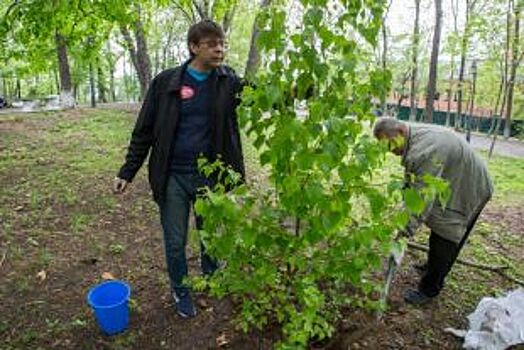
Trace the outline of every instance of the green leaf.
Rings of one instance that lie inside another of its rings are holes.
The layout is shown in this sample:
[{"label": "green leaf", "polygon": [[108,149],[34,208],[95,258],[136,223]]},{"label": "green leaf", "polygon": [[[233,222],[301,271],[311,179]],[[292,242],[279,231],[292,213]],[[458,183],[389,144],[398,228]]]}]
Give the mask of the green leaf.
[{"label": "green leaf", "polygon": [[412,188],[407,188],[404,192],[404,200],[408,209],[417,215],[422,213],[426,205],[424,201],[420,195],[418,191]]}]

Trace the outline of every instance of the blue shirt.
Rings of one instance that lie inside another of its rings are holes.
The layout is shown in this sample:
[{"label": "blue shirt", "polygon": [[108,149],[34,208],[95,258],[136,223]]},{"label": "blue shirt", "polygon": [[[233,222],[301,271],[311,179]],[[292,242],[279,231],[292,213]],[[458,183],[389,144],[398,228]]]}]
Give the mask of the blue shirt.
[{"label": "blue shirt", "polygon": [[174,139],[171,165],[170,172],[183,173],[194,172],[197,168],[197,159],[202,155],[208,158],[211,154],[211,150],[212,96],[212,79],[208,79],[211,73],[202,73],[188,67],[184,77],[182,87],[180,91],[181,103],[179,117]]}]

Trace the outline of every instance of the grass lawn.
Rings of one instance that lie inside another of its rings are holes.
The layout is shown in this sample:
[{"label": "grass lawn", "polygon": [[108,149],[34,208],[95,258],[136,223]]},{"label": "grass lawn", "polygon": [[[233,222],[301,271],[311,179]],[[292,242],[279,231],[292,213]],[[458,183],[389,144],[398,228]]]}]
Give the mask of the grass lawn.
[{"label": "grass lawn", "polygon": [[[230,349],[271,348],[271,337],[255,332],[245,335],[236,330],[232,321],[235,305],[229,300],[215,300],[203,294],[196,296],[200,314],[193,320],[181,320],[175,315],[169,294],[161,234],[156,206],[151,199],[144,169],[139,173],[127,194],[116,196],[111,193],[112,181],[124,157],[130,132],[135,118],[133,114],[116,110],[79,109],[65,112],[0,115],[0,300],[0,336],[2,349],[203,349],[218,347],[217,339],[226,339]],[[455,266],[441,297],[431,306],[420,309],[405,306],[401,300],[401,292],[408,285],[415,285],[417,278],[409,264],[424,257],[416,252],[409,255],[393,286],[391,307],[384,323],[359,333],[354,331],[369,319],[359,314],[349,316],[342,326],[338,345],[348,342],[361,348],[385,349],[392,348],[446,349],[460,347],[460,342],[442,331],[447,327],[466,327],[465,316],[471,312],[482,296],[496,295],[517,286],[497,274],[459,265]],[[496,157],[488,163],[496,186],[495,198],[487,207],[461,256],[466,259],[489,264],[509,266],[508,274],[524,280],[524,209],[524,159]],[[109,338],[100,334],[85,300],[86,291],[101,280],[104,272],[129,282],[133,288],[130,329],[124,334]],[[263,187],[265,175],[258,166],[254,149],[245,143],[249,180]],[[188,253],[191,273],[199,273],[196,244],[191,244]],[[420,233],[416,239],[425,243],[427,233]]]}]

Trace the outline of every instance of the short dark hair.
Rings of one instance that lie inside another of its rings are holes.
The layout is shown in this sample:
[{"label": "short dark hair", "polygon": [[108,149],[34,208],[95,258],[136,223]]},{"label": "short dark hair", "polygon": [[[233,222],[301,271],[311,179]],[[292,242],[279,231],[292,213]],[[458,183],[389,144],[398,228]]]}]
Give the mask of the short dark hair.
[{"label": "short dark hair", "polygon": [[189,29],[187,35],[187,43],[189,52],[192,58],[194,55],[191,51],[190,47],[191,43],[198,44],[202,39],[206,38],[215,37],[223,39],[225,36],[222,27],[214,21],[206,19],[192,25]]},{"label": "short dark hair", "polygon": [[378,119],[374,126],[373,131],[374,136],[378,138],[380,135],[384,135],[388,137],[393,137],[397,135],[399,129],[403,127],[405,124],[404,122],[394,118],[388,117],[383,117]]}]

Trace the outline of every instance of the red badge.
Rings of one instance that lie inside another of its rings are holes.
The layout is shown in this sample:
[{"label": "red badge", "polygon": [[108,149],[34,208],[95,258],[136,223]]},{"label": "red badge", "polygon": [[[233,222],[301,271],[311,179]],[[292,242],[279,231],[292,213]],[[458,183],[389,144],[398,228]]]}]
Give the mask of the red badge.
[{"label": "red badge", "polygon": [[195,92],[193,88],[189,86],[182,86],[180,91],[180,95],[183,101],[184,100],[189,99],[194,96]]}]

